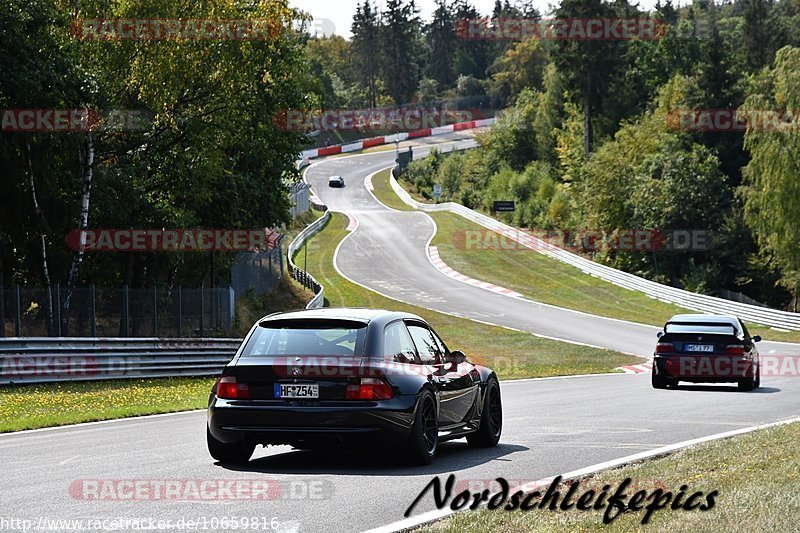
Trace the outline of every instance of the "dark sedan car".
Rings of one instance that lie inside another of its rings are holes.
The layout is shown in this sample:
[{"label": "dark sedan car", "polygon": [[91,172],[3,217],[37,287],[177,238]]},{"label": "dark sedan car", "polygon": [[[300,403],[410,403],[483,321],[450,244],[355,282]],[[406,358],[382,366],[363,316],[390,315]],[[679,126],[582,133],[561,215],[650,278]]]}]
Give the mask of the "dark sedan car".
[{"label": "dark sedan car", "polygon": [[328,182],[330,187],[338,188],[345,187],[345,182],[343,177],[341,176],[335,175],[337,176],[332,176],[330,177]]},{"label": "dark sedan car", "polygon": [[246,462],[257,445],[286,444],[305,450],[338,444],[395,445],[415,463],[424,464],[433,460],[439,442],[465,437],[472,446],[489,447],[498,444],[502,428],[502,408],[499,381],[491,369],[470,363],[461,351],[450,351],[433,329],[420,317],[405,313],[364,309],[318,309],[271,315],[260,320],[251,330],[232,361],[224,369],[211,394],[208,412],[207,439],[210,455],[221,462]]},{"label": "dark sedan car", "polygon": [[680,381],[697,383],[708,382],[713,383],[736,382],[740,390],[749,391],[760,386],[760,358],[754,343],[761,341],[759,336],[751,337],[744,324],[737,317],[699,314],[673,316],[658,334],[659,338],[655,351],[652,378],[652,387],[660,389],[677,386]]}]

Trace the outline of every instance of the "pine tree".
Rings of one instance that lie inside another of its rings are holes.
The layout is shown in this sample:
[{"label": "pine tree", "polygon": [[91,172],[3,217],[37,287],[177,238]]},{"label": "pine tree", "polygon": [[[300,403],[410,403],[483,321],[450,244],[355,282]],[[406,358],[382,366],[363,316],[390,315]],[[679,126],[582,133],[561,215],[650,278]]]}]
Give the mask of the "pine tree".
[{"label": "pine tree", "polygon": [[352,26],[352,46],[355,68],[361,83],[366,87],[370,107],[376,107],[378,94],[377,83],[380,73],[380,57],[378,53],[380,49],[380,20],[376,8],[370,4],[370,0],[364,0],[363,6],[358,4]]},{"label": "pine tree", "polygon": [[[594,130],[593,117],[601,112],[603,100],[626,45],[619,42],[614,42],[591,40],[562,39],[557,41],[554,53],[554,61],[559,71],[565,75],[566,87],[572,98],[582,107],[584,122],[584,152],[587,158],[592,149],[594,138]],[[611,18],[618,16],[613,7],[599,0],[563,0],[556,13],[556,19],[567,19]]]},{"label": "pine tree", "polygon": [[457,44],[457,37],[455,33],[455,18],[447,3],[447,0],[436,0],[436,6],[431,24],[428,26],[426,34],[427,52],[426,73],[428,77],[437,81],[440,87],[450,87],[454,84],[456,77],[453,62],[453,58]]},{"label": "pine tree", "polygon": [[745,23],[744,34],[744,40],[747,65],[751,70],[756,71],[771,62],[773,52],[771,40],[771,32],[769,20],[772,2],[768,0],[748,0],[744,16]]},{"label": "pine tree", "polygon": [[383,21],[381,35],[384,64],[383,78],[389,93],[397,105],[401,105],[410,101],[417,89],[419,82],[419,66],[418,61],[420,24],[419,13],[413,0],[406,3],[402,0],[388,0],[386,10],[383,14]]}]

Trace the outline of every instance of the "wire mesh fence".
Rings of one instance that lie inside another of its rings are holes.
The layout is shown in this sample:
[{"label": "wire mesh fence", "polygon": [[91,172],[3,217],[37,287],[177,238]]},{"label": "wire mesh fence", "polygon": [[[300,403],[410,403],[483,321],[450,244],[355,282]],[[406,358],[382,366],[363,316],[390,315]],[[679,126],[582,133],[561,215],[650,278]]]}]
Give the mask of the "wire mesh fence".
[{"label": "wire mesh fence", "polygon": [[204,337],[224,335],[232,330],[234,313],[234,292],[232,288],[164,289],[152,288],[148,289],[83,287],[69,289],[55,285],[49,289],[16,286],[0,288],[0,337]]},{"label": "wire mesh fence", "polygon": [[231,268],[231,286],[237,295],[243,295],[250,291],[257,295],[267,294],[277,287],[284,275],[284,257],[283,244],[284,236],[281,236],[277,246],[272,250],[261,252],[244,252],[237,255],[236,260]]}]

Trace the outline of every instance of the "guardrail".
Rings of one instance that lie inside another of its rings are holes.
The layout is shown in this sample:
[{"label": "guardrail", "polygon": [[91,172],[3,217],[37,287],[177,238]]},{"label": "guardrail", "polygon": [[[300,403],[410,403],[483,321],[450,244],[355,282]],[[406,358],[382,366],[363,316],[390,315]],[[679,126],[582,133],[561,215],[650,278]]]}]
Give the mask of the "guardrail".
[{"label": "guardrail", "polygon": [[408,132],[399,132],[395,134],[365,139],[348,144],[331,146],[303,151],[298,162],[298,170],[308,165],[311,159],[328,156],[354,152],[373,147],[426,137],[435,136],[490,126],[496,122],[495,118],[484,119],[466,122]]},{"label": "guardrail", "polygon": [[486,228],[501,234],[517,242],[526,247],[573,266],[588,274],[621,287],[640,292],[652,298],[668,303],[672,303],[691,310],[718,314],[735,315],[746,321],[781,329],[792,330],[800,330],[800,314],[731,301],[716,297],[694,293],[648,280],[593,261],[562,249],[488,216],[453,202],[434,204],[421,203],[412,198],[408,192],[400,186],[395,177],[393,169],[390,179],[393,190],[407,205],[423,211],[448,211],[462,216]]},{"label": "guardrail", "polygon": [[306,309],[322,308],[324,304],[324,287],[311,275],[295,264],[293,258],[295,254],[306,241],[313,235],[320,231],[327,222],[330,217],[330,212],[326,210],[323,215],[298,234],[288,247],[288,260],[292,277],[304,286],[313,290],[316,296],[307,304]]},{"label": "guardrail", "polygon": [[38,338],[0,338],[0,385],[119,379],[218,375],[222,369],[235,355],[241,343],[242,339],[176,339],[78,338]]}]

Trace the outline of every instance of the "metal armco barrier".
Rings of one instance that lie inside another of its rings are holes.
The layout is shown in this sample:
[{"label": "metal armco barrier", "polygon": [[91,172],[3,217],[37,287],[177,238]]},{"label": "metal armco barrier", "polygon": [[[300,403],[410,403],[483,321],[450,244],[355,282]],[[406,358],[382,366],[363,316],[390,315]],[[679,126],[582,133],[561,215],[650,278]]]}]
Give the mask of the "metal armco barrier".
[{"label": "metal armco barrier", "polygon": [[361,140],[350,144],[342,145],[336,145],[308,150],[302,152],[298,164],[298,168],[302,168],[312,159],[328,156],[359,151],[364,149],[383,145],[426,137],[442,135],[472,129],[488,127],[495,124],[496,118],[478,120],[438,127],[408,132],[404,132]]},{"label": "metal armco barrier", "polygon": [[330,212],[326,210],[323,215],[303,230],[291,243],[288,248],[288,258],[292,277],[304,286],[313,290],[316,296],[307,304],[306,309],[312,309],[324,307],[324,287],[311,275],[306,272],[294,263],[293,257],[303,244],[313,235],[320,231],[327,222],[330,217]]},{"label": "metal armco barrier", "polygon": [[651,281],[595,262],[555,246],[495,219],[456,203],[427,204],[416,201],[398,184],[393,170],[390,179],[391,185],[396,194],[408,205],[422,211],[447,211],[457,214],[549,257],[571,265],[588,274],[621,287],[644,293],[649,297],[696,311],[718,314],[735,315],[746,321],[786,330],[800,330],[800,314],[732,301],[721,298],[695,293]]},{"label": "metal armco barrier", "polygon": [[66,338],[9,338],[0,340],[0,385],[103,380],[114,379],[145,378],[218,375],[223,367],[234,357],[241,343],[242,339],[206,339]]}]

